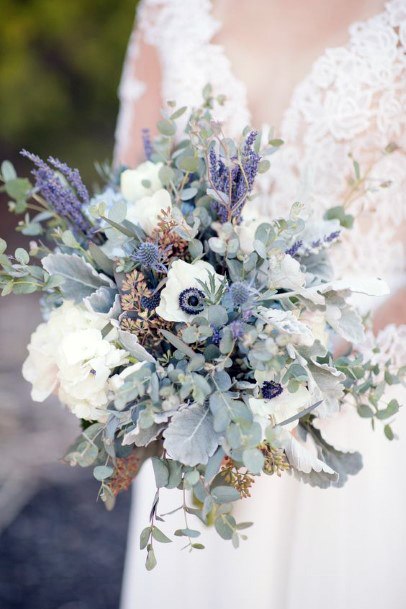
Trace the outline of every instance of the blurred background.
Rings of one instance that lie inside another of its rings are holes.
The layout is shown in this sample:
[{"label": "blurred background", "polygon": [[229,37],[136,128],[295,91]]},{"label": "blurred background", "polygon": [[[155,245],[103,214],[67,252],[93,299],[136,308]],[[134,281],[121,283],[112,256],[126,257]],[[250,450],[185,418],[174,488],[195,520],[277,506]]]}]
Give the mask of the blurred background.
[{"label": "blurred background", "polygon": [[[96,503],[98,484],[91,477],[91,471],[72,469],[59,462],[65,450],[77,433],[76,421],[54,401],[44,404],[31,403],[29,385],[21,378],[21,365],[26,356],[26,347],[31,333],[40,320],[37,297],[31,296],[8,296],[0,301],[0,609],[118,609],[129,508],[129,495],[121,495],[113,513],[108,513],[100,502]],[[97,178],[94,161],[111,160],[115,122],[118,109],[117,90],[126,46],[133,23],[136,0],[73,0],[63,3],[50,0],[1,0],[0,43],[0,160],[10,159],[21,174],[29,172],[29,164],[18,156],[23,147],[42,156],[54,155],[78,168],[89,187]],[[12,249],[26,240],[14,232],[16,217],[7,212],[7,199],[0,194],[0,233]]]}]

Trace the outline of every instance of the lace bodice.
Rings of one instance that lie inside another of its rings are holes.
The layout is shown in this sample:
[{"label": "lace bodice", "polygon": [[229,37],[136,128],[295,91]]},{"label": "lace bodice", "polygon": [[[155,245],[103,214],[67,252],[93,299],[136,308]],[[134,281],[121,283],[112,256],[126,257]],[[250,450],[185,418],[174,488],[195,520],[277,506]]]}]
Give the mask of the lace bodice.
[{"label": "lace bodice", "polygon": [[[279,152],[272,156],[271,170],[263,177],[258,198],[252,202],[251,213],[274,217],[287,212],[294,201],[299,200],[307,204],[319,214],[327,208],[342,205],[356,217],[355,228],[343,236],[344,245],[337,249],[336,265],[341,273],[381,275],[390,280],[401,277],[404,261],[401,227],[406,215],[405,195],[406,177],[406,112],[406,1],[390,0],[382,12],[369,20],[351,25],[346,46],[329,49],[316,61],[307,77],[296,87],[278,133],[285,143]],[[236,78],[223,48],[212,41],[222,27],[212,14],[212,2],[208,0],[143,0],[138,11],[138,27],[129,47],[127,62],[120,89],[122,108],[117,130],[118,145],[125,143],[131,104],[145,92],[145,84],[134,78],[129,67],[137,52],[140,39],[157,47],[162,69],[162,100],[175,99],[179,105],[197,106],[201,100],[201,90],[210,81],[215,92],[225,94],[228,101],[215,111],[229,135],[236,135],[251,121],[245,85]],[[361,169],[358,187],[354,188],[354,159]]]}]

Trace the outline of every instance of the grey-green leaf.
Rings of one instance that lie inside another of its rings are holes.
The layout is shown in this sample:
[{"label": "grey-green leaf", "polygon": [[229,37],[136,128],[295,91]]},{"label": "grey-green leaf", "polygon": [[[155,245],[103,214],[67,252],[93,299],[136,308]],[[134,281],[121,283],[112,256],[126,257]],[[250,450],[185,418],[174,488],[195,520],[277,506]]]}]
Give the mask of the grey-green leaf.
[{"label": "grey-green leaf", "polygon": [[96,272],[93,267],[82,258],[76,255],[70,255],[58,253],[46,256],[42,261],[43,268],[52,276],[62,277],[63,281],[61,289],[65,298],[80,302],[85,298],[91,295],[99,288],[104,286],[111,287],[115,286],[109,278]]},{"label": "grey-green leaf", "polygon": [[164,447],[172,458],[177,460],[186,465],[194,466],[198,464],[206,464],[215,451],[219,443],[219,435],[214,431],[212,415],[208,409],[201,405],[195,404],[175,413],[170,424],[164,433]]}]

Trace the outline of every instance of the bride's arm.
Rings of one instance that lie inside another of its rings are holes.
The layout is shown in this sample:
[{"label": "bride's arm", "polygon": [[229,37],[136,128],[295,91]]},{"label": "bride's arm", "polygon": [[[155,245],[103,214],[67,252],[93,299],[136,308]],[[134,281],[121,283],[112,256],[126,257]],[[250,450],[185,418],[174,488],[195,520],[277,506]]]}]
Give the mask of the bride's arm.
[{"label": "bride's arm", "polygon": [[374,324],[374,332],[377,333],[389,324],[401,325],[406,323],[406,287],[403,287],[396,292],[375,312],[373,320]]},{"label": "bride's arm", "polygon": [[159,113],[161,106],[161,95],[160,91],[161,75],[160,63],[156,47],[146,42],[141,29],[136,27],[133,32],[130,39],[125,60],[119,91],[120,107],[116,130],[116,139],[114,155],[114,162],[116,166],[122,164],[129,166],[133,166],[144,159],[142,136],[142,129],[149,129],[154,135],[155,126],[160,117]]}]

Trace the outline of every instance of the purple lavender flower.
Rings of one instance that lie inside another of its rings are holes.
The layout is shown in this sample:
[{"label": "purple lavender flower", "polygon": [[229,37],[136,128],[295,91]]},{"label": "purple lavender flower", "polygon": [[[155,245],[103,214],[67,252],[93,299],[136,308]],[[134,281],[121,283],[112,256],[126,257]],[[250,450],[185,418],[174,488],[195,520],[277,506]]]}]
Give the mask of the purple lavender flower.
[{"label": "purple lavender flower", "polygon": [[328,235],[324,237],[324,242],[329,243],[330,243],[336,240],[340,237],[341,231],[339,230],[337,230]]},{"label": "purple lavender flower", "polygon": [[302,247],[303,243],[303,241],[301,240],[297,240],[299,241],[294,242],[291,247],[286,250],[285,249],[285,254],[287,254],[293,257],[297,254],[298,250]]},{"label": "purple lavender flower", "polygon": [[257,135],[257,131],[251,131],[245,141],[241,154],[241,158],[234,157],[230,159],[231,167],[227,167],[222,159],[216,155],[214,148],[211,148],[209,154],[209,168],[210,178],[215,189],[219,192],[224,194],[230,199],[228,208],[217,201],[212,205],[222,223],[230,219],[234,219],[239,223],[241,220],[241,212],[248,196],[252,190],[255,178],[258,172],[258,168],[261,157],[253,148]]},{"label": "purple lavender flower", "polygon": [[212,337],[212,343],[217,346],[220,344],[221,336],[221,330],[213,326],[212,327],[213,332]]},{"label": "purple lavender flower", "polygon": [[90,238],[93,232],[93,228],[89,221],[85,216],[81,207],[89,201],[88,193],[81,179],[77,169],[70,169],[67,165],[52,157],[49,157],[48,162],[56,169],[65,176],[68,184],[64,184],[53,168],[36,155],[22,149],[21,154],[33,162],[37,167],[31,171],[36,181],[36,187],[38,191],[55,211],[60,216],[66,219],[76,234],[81,233],[86,237]]},{"label": "purple lavender flower", "polygon": [[151,140],[150,130],[146,128],[142,129],[142,137],[144,152],[146,159],[149,160],[151,159],[153,151],[153,148]]},{"label": "purple lavender flower", "polygon": [[77,168],[71,169],[67,164],[62,162],[58,159],[51,156],[48,158],[48,162],[65,176],[70,185],[70,186],[74,188],[84,204],[89,204],[89,195],[86,187],[83,182],[79,172]]}]

